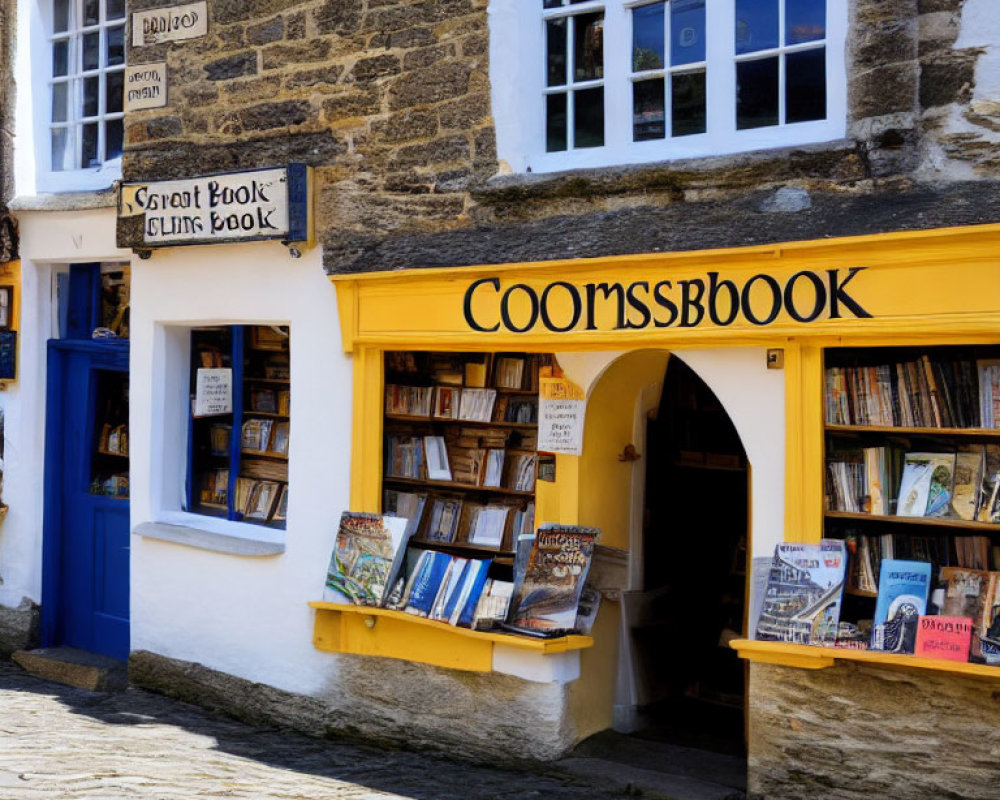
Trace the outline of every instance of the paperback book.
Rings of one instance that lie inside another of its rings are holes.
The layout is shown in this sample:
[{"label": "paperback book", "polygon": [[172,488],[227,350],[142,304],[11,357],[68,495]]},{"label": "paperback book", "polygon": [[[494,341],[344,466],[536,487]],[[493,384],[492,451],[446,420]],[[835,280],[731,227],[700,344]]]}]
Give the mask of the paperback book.
[{"label": "paperback book", "polygon": [[884,559],[881,564],[879,586],[872,631],[872,649],[888,652],[903,653],[914,653],[919,617],[925,614],[930,585],[932,567],[930,563],[892,559]]},{"label": "paperback book", "polygon": [[358,605],[382,606],[392,588],[406,550],[406,530],[408,522],[405,518],[361,513],[343,512],[328,569],[325,596],[330,600]]}]

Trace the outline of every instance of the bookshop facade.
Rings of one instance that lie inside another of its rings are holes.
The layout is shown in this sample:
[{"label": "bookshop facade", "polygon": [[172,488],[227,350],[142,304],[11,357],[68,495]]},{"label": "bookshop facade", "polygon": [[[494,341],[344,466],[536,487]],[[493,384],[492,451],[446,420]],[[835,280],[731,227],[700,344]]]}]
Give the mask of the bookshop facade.
[{"label": "bookshop facade", "polygon": [[[990,569],[996,543],[992,508],[902,519],[887,505],[841,508],[827,476],[836,453],[885,446],[952,454],[980,448],[986,473],[999,436],[961,379],[964,370],[1000,357],[1000,226],[990,225],[734,249],[529,264],[334,275],[343,347],[354,363],[350,510],[391,513],[393,504],[421,502],[423,525],[415,535],[428,549],[488,551],[500,562],[513,554],[519,525],[551,523],[597,527],[610,564],[600,568],[602,602],[591,634],[528,647],[500,632],[487,643],[457,634],[443,640],[428,620],[349,612],[317,601],[315,642],[320,651],[389,657],[370,667],[396,679],[392,659],[488,674],[460,685],[451,670],[428,670],[436,686],[462,686],[499,715],[480,730],[463,726],[468,749],[489,750],[495,722],[531,731],[510,754],[551,758],[598,729],[634,726],[637,707],[715,687],[747,704],[750,791],[773,797],[828,796],[831,786],[851,796],[905,782],[917,798],[966,782],[963,796],[988,796],[989,770],[970,769],[969,758],[989,764],[988,741],[1000,718],[995,698],[1000,668],[854,650],[747,641],[756,621],[754,575],[763,575],[778,543],[846,539],[852,546],[889,537],[904,558],[932,537],[955,566]],[[937,363],[941,407],[922,416],[914,398],[905,417],[889,386],[853,397],[874,415],[838,419],[826,390],[837,370],[866,375],[868,366]],[[407,471],[407,441],[503,450],[504,463],[521,465],[536,450],[534,489],[507,466],[488,481],[443,480]],[[544,456],[551,429],[521,402],[540,390],[529,375],[550,366],[568,398],[580,400],[578,447]],[[920,786],[914,765],[932,730],[944,768]],[[487,417],[449,411],[466,390],[493,392]],[[507,505],[505,527],[477,526],[481,506]],[[863,588],[852,582],[858,618],[871,614]],[[422,723],[430,738],[448,723],[429,714]],[[900,737],[891,757],[879,745],[890,728]],[[748,684],[735,651],[750,663]]]}]

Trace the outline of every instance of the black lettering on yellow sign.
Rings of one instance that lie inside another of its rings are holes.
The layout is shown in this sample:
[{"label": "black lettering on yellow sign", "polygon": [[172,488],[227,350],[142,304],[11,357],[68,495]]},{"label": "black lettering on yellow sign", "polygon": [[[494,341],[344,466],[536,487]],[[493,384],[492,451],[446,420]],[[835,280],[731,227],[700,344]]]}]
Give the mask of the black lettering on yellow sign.
[{"label": "black lettering on yellow sign", "polygon": [[[637,281],[627,285],[606,282],[575,285],[566,281],[554,281],[539,292],[527,284],[517,283],[504,289],[498,277],[487,277],[475,281],[467,288],[463,303],[464,319],[471,329],[480,332],[495,332],[502,328],[513,333],[525,333],[534,329],[539,322],[548,332],[565,333],[581,327],[585,331],[598,330],[598,309],[612,302],[615,313],[614,330],[677,327],[691,328],[701,326],[707,318],[714,326],[727,327],[741,318],[755,326],[769,326],[784,312],[796,322],[809,323],[822,318],[839,319],[847,314],[856,318],[871,318],[872,314],[847,292],[847,285],[866,267],[851,267],[842,275],[839,269],[826,270],[824,274],[805,270],[795,273],[782,284],[773,276],[763,273],[751,276],[741,287],[733,280],[720,278],[719,272],[707,272],[707,280],[699,278],[676,281],[663,280],[651,286],[648,281]],[[477,318],[473,312],[473,301],[478,292],[495,299],[494,310],[487,318]],[[525,302],[528,314],[516,320],[512,314],[512,308],[520,309]]]}]

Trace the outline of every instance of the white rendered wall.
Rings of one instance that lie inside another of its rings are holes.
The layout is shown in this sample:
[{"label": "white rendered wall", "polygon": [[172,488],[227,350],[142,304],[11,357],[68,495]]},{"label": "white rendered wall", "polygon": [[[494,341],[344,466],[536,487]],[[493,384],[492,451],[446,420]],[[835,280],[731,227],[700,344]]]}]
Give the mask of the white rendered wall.
[{"label": "white rendered wall", "polygon": [[[199,325],[269,323],[290,325],[291,388],[288,510],[285,553],[276,556],[242,557],[132,536],[132,648],[199,663],[230,674],[299,693],[317,694],[336,683],[336,657],[316,651],[312,644],[313,613],[306,603],[320,598],[339,514],[348,507],[352,386],[351,363],[341,350],[334,288],[323,272],[318,248],[295,260],[276,242],[222,246],[182,247],[155,251],[150,261],[133,260],[131,382],[130,402],[132,525],[166,521],[211,528],[210,518],[181,514],[178,486],[186,455],[187,329]],[[228,533],[271,539],[275,533],[258,526],[229,522]]]},{"label": "white rendered wall", "polygon": [[115,244],[115,209],[100,209],[78,212],[18,212],[21,241],[22,292],[18,352],[18,379],[0,394],[0,403],[5,415],[4,500],[11,508],[0,529],[0,605],[15,608],[25,596],[36,603],[41,601],[41,578],[46,370],[46,343],[53,333],[52,273],[71,263],[128,260],[130,253],[118,249]]},{"label": "white rendered wall", "polygon": [[[766,350],[762,348],[719,348],[704,350],[678,350],[671,353],[689,365],[713,391],[729,415],[739,435],[752,469],[751,507],[752,557],[771,557],[775,544],[784,540],[785,470],[785,394],[784,371],[766,369]],[[606,368],[623,353],[617,352],[596,353],[558,353],[557,358],[567,377],[580,385],[590,395]]]}]

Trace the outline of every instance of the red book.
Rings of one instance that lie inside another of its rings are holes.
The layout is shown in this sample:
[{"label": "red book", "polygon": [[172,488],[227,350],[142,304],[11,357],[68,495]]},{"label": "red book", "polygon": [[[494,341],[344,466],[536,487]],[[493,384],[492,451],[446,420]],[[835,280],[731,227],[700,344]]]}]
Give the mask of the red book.
[{"label": "red book", "polygon": [[972,619],[964,617],[920,616],[918,625],[914,655],[929,658],[964,662],[968,661],[973,625]]}]

